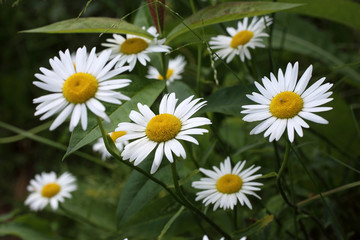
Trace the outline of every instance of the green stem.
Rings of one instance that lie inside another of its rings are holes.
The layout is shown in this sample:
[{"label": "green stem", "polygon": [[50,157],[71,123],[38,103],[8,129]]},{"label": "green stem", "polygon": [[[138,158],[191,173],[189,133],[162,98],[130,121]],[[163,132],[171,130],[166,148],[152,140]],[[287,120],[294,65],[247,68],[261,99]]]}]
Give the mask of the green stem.
[{"label": "green stem", "polygon": [[201,87],[200,83],[201,73],[201,69],[202,55],[201,57],[202,51],[202,45],[199,45],[197,51],[198,49],[197,56],[197,65],[196,82],[196,92],[197,96],[201,97],[200,92],[201,94]]},{"label": "green stem", "polygon": [[[33,140],[52,147],[65,151],[67,151],[67,146],[66,146],[62,144],[43,137],[37,135],[31,132],[27,131],[24,130],[11,125],[0,121],[0,127],[4,128],[8,130],[19,134],[20,135]],[[93,162],[104,167],[112,170],[114,167],[107,163],[102,161],[97,158],[92,156],[89,154],[78,151],[77,151],[73,153],[73,154]]]},{"label": "green stem", "polygon": [[184,203],[185,208],[186,207],[198,215],[202,218],[208,223],[227,240],[231,240],[232,238],[225,232],[215,223],[198,209],[185,197],[181,188],[180,187],[178,180],[178,178],[176,166],[176,161],[174,161],[171,165],[173,180],[175,188],[175,189],[181,199]]},{"label": "green stem", "polygon": [[277,175],[276,182],[280,193],[282,197],[286,204],[292,208],[296,211],[298,211],[306,215],[312,219],[319,227],[323,233],[326,238],[326,239],[330,239],[327,234],[327,233],[323,227],[318,219],[310,214],[310,213],[303,209],[298,208],[298,206],[294,204],[289,200],[284,191],[281,184],[281,177],[287,164],[288,160],[288,158],[291,146],[290,142],[287,140],[286,144],[286,148],[283,162],[282,163],[281,167]]}]

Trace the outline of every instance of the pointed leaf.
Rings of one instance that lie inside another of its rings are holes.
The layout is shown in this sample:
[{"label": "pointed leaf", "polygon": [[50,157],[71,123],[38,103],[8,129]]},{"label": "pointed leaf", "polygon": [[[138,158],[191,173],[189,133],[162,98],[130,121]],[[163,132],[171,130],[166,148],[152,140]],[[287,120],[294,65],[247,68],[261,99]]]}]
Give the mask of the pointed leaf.
[{"label": "pointed leaf", "polygon": [[30,30],[20,31],[26,33],[99,33],[101,34],[106,33],[133,34],[151,39],[154,37],[140,27],[129,23],[123,20],[119,19],[100,17],[91,17],[87,18],[78,18],[66,20],[58,22],[52,24]]},{"label": "pointed leaf", "polygon": [[190,29],[192,30],[210,25],[229,21],[243,19],[241,18],[254,16],[267,14],[288,9],[300,6],[302,4],[275,3],[277,2],[225,2],[227,3],[222,3],[215,6],[210,6],[203,9],[197,12],[193,15],[185,19],[168,34],[167,38],[167,42],[170,42],[180,35],[186,32]]},{"label": "pointed leaf", "polygon": [[360,29],[360,4],[354,1],[342,0],[284,0],[280,0],[280,2],[284,2],[291,3],[291,2],[298,3],[304,3],[304,6],[295,9],[289,10],[292,12],[325,19],[331,20],[336,22],[341,23],[353,28]]}]

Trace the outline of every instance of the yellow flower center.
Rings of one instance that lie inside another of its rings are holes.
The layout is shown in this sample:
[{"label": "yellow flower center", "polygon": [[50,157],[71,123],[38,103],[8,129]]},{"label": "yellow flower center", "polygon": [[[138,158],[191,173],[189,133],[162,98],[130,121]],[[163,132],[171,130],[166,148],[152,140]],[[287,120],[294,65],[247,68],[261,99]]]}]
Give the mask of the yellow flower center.
[{"label": "yellow flower center", "polygon": [[222,193],[229,194],[231,194],[237,192],[242,188],[243,182],[241,178],[237,175],[233,174],[226,174],[218,179],[216,186],[217,190]]},{"label": "yellow flower center", "polygon": [[157,115],[151,119],[147,125],[146,130],[146,134],[150,140],[157,142],[165,142],[172,139],[176,137],[176,135],[180,132],[182,124],[180,120],[172,114],[164,113],[165,114],[161,114]]},{"label": "yellow flower center", "polygon": [[271,100],[270,107],[270,111],[272,114],[274,116],[281,119],[293,118],[295,116],[302,110],[303,106],[303,101],[301,97],[297,94],[293,92],[289,91],[285,91],[278,94]]},{"label": "yellow flower center", "polygon": [[63,85],[63,89],[62,89],[64,97],[70,102],[75,104],[80,103],[84,103],[90,99],[94,97],[98,89],[98,82],[96,78],[92,75],[87,73],[75,73],[68,78]]},{"label": "yellow flower center", "polygon": [[140,38],[129,38],[122,43],[120,49],[121,53],[128,55],[132,54],[136,54],[143,51],[144,50],[148,47],[148,43],[144,40]]},{"label": "yellow flower center", "polygon": [[249,42],[254,35],[255,34],[251,31],[245,30],[239,32],[232,37],[232,40],[230,44],[232,48],[236,48],[240,45],[244,45]]},{"label": "yellow flower center", "polygon": [[[168,69],[166,75],[166,80],[168,80],[172,75],[174,71],[173,69]],[[162,75],[160,73],[158,76],[159,81],[160,80],[164,80]]]},{"label": "yellow flower center", "polygon": [[51,198],[59,193],[59,192],[61,188],[59,184],[55,183],[49,183],[44,186],[43,187],[41,193],[42,196],[47,198]]},{"label": "yellow flower center", "polygon": [[119,137],[120,137],[126,134],[126,131],[115,131],[117,132],[112,132],[110,136],[114,143]]}]

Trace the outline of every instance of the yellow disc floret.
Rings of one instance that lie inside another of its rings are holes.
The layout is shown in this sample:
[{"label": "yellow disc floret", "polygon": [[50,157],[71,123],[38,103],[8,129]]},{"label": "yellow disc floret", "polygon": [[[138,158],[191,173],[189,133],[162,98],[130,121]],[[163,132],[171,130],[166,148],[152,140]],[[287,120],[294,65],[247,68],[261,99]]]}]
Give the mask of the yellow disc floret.
[{"label": "yellow disc floret", "polygon": [[156,142],[165,142],[172,139],[176,137],[176,135],[180,132],[182,124],[180,120],[175,116],[171,114],[165,113],[157,115],[151,119],[147,125],[146,130],[146,134],[149,139]]},{"label": "yellow disc floret", "polygon": [[[168,80],[172,75],[174,71],[173,69],[168,69],[166,75],[166,80]],[[160,74],[158,76],[159,81],[160,80],[164,80],[163,76]]]},{"label": "yellow disc floret", "polygon": [[270,111],[272,115],[278,118],[283,119],[292,118],[298,114],[303,108],[303,99],[297,94],[293,92],[289,91],[285,91],[278,94],[271,100],[270,107]]},{"label": "yellow disc floret", "polygon": [[126,133],[126,131],[115,131],[117,132],[112,132],[110,136],[114,143],[119,137],[120,137],[125,135]]},{"label": "yellow disc floret", "polygon": [[129,38],[122,43],[120,49],[121,53],[128,55],[132,54],[136,54],[141,52],[147,48],[148,47],[148,43],[143,39],[139,38]]},{"label": "yellow disc floret", "polygon": [[243,183],[242,179],[237,175],[233,174],[227,174],[219,178],[216,184],[216,187],[219,192],[227,194],[230,194],[238,192],[242,187]]},{"label": "yellow disc floret", "polygon": [[98,82],[96,78],[92,75],[88,73],[75,73],[68,78],[63,85],[63,89],[62,89],[64,97],[70,102],[76,104],[80,103],[84,103],[90,99],[94,97],[98,89]]},{"label": "yellow disc floret", "polygon": [[249,42],[254,35],[255,34],[251,31],[247,30],[244,30],[239,32],[232,37],[232,40],[230,44],[232,48],[236,48],[241,45],[244,45]]},{"label": "yellow disc floret", "polygon": [[43,187],[41,193],[42,196],[47,198],[51,198],[59,193],[59,192],[61,188],[59,184],[55,183],[49,183],[44,186]]}]

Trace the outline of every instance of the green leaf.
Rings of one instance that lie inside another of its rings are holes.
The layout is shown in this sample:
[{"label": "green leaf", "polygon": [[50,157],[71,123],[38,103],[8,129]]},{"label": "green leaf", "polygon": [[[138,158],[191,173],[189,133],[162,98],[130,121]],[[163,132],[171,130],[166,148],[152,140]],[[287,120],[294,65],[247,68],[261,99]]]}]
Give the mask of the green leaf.
[{"label": "green leaf", "polygon": [[289,2],[298,3],[305,3],[305,5],[289,11],[310,16],[326,19],[347,25],[348,26],[353,28],[360,29],[360,4],[353,1],[343,0],[280,0],[280,2],[284,2],[291,3]]},{"label": "green leaf", "polygon": [[66,20],[58,22],[48,25],[34,29],[21,31],[23,33],[99,33],[101,34],[106,33],[133,34],[151,39],[154,37],[140,27],[129,23],[123,20],[119,19],[100,17],[90,17],[88,18],[78,18]]},{"label": "green leaf", "polygon": [[274,217],[273,215],[268,215],[264,217],[255,222],[255,223],[244,229],[237,231],[233,234],[232,235],[234,239],[240,238],[244,236],[250,236],[250,235],[260,231],[270,223],[273,221]]},{"label": "green leaf", "polygon": [[[137,171],[133,171],[130,176],[125,186],[120,199],[117,210],[117,224],[118,228],[124,224],[128,221],[142,209],[156,196],[157,196],[162,189],[162,187],[151,180],[147,177]],[[155,175],[158,179],[163,179],[169,181],[171,177],[169,173],[169,165],[165,167],[160,169]],[[149,169],[152,163],[153,155],[149,155],[140,166],[141,168],[145,169]]]},{"label": "green leaf", "polygon": [[34,215],[30,214],[26,214],[17,217],[11,222],[4,223],[0,225],[0,236],[16,236],[26,240],[60,240],[61,238],[56,236],[53,232],[50,231],[51,227],[51,222],[41,219]]},{"label": "green leaf", "polygon": [[[335,55],[319,46],[313,43],[313,41],[307,40],[301,37],[287,33],[283,47],[283,48],[289,51],[306,55],[313,57],[326,64],[330,66],[334,67],[334,71],[339,72],[343,74],[348,75],[349,79],[354,86],[360,87],[360,74],[354,70],[350,67],[346,67],[344,62]],[[274,43],[273,48],[280,48],[281,40],[282,37],[279,31],[274,31]],[[345,67],[337,68],[340,66],[344,66]]]},{"label": "green leaf", "polygon": [[168,93],[173,92],[176,94],[176,98],[180,99],[179,100],[179,102],[184,100],[185,99],[190,96],[195,95],[194,91],[186,84],[180,81],[175,81],[168,85],[167,87]]},{"label": "green leaf", "polygon": [[223,88],[215,92],[205,99],[207,101],[207,105],[201,109],[200,109],[199,113],[210,112],[215,112],[227,114],[231,115],[244,116],[239,112],[242,111],[242,106],[249,103],[249,99],[245,96],[246,92],[242,86],[239,85],[235,86]]},{"label": "green leaf", "polygon": [[185,19],[168,34],[167,39],[167,44],[173,40],[190,29],[192,30],[210,25],[229,21],[243,19],[241,18],[254,16],[267,14],[288,9],[300,6],[302,4],[275,3],[277,2],[225,2],[227,3],[222,3],[215,6],[210,6],[203,9],[197,12],[193,15]]},{"label": "green leaf", "polygon": [[[131,100],[119,106],[114,107],[114,106],[107,111],[112,121],[109,123],[104,122],[105,129],[109,132],[113,131],[116,127],[118,123],[123,122],[129,121],[129,115],[132,110],[137,109],[137,103],[141,103],[146,105],[151,106],[156,99],[165,87],[165,83],[161,81],[154,81],[146,79],[141,79],[139,78],[132,82],[130,87],[135,88],[135,94],[131,98]],[[71,137],[67,151],[63,158],[65,158],[75,151],[88,144],[92,142],[101,136],[101,133],[96,121],[95,117],[89,115],[89,121],[87,130],[83,131],[79,126],[75,129]],[[134,80],[135,76],[132,76],[131,79]]]}]

